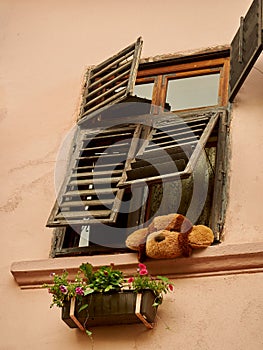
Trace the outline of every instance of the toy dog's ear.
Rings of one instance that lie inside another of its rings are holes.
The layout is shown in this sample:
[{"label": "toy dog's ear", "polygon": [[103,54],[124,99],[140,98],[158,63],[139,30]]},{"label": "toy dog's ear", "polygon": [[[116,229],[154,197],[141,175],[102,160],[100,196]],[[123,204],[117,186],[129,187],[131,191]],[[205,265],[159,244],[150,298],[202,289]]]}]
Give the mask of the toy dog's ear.
[{"label": "toy dog's ear", "polygon": [[203,225],[195,225],[197,226],[193,226],[193,228],[189,235],[188,240],[189,238],[189,244],[192,248],[196,249],[201,248],[205,248],[209,246],[213,243],[214,239],[214,235],[212,230],[208,227]]},{"label": "toy dog's ear", "polygon": [[142,228],[135,231],[128,236],[126,240],[126,245],[129,249],[139,251],[141,245],[145,244],[148,234],[148,229],[146,228]]}]

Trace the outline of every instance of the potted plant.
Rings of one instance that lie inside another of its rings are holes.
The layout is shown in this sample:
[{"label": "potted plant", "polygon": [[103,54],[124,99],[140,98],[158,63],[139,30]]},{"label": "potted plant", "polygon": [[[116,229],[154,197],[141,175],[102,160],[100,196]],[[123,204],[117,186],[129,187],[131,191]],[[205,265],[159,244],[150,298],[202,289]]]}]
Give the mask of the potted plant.
[{"label": "potted plant", "polygon": [[162,303],[163,295],[169,291],[173,291],[173,285],[168,278],[160,276],[153,278],[148,273],[146,265],[139,263],[137,273],[132,277],[125,279],[121,271],[114,269],[114,265],[104,266],[94,271],[92,265],[88,263],[83,263],[80,267],[74,281],[69,281],[67,270],[60,275],[52,274],[54,282],[51,286],[46,284],[44,285],[52,295],[52,302],[50,307],[57,306],[62,308],[62,320],[71,328],[79,328],[90,335],[89,327],[100,325],[124,324],[143,322],[147,328],[152,328],[158,306]]}]

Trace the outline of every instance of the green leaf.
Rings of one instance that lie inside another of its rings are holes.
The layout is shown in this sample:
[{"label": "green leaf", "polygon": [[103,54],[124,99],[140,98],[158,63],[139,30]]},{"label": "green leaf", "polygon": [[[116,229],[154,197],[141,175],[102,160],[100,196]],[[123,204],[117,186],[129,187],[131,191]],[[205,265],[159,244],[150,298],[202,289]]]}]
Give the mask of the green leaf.
[{"label": "green leaf", "polygon": [[78,311],[79,312],[83,311],[85,309],[88,307],[88,304],[83,304],[85,305],[82,305]]},{"label": "green leaf", "polygon": [[112,288],[112,286],[110,285],[105,288],[105,292],[107,292],[111,290]]},{"label": "green leaf", "polygon": [[88,295],[93,293],[95,291],[92,289],[88,289],[84,291],[84,296]]},{"label": "green leaf", "polygon": [[169,281],[170,280],[166,277],[160,276],[158,276],[156,277],[164,282],[168,283]]},{"label": "green leaf", "polygon": [[92,336],[92,332],[86,329],[85,331],[88,336]]}]

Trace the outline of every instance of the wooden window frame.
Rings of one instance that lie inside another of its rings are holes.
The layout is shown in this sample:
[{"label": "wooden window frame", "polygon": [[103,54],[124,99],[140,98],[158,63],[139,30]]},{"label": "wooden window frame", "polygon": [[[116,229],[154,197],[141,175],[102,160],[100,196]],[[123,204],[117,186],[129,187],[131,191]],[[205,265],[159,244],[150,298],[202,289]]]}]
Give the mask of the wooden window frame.
[{"label": "wooden window frame", "polygon": [[[178,78],[208,74],[212,74],[215,72],[220,72],[219,89],[219,102],[217,108],[220,110],[225,110],[228,102],[228,86],[229,64],[229,48],[224,47],[221,51],[210,51],[188,56],[163,59],[153,62],[147,62],[147,60],[141,60],[137,74],[136,83],[141,83],[154,82],[151,113],[155,115],[163,112],[165,103],[166,90],[167,88],[164,82],[164,76],[169,77],[174,75]],[[218,153],[216,181],[223,188],[219,190],[215,190],[214,195],[219,199],[219,204],[214,201],[212,210],[213,214],[212,226],[215,230],[216,237],[218,240],[223,226],[226,203],[226,190],[225,175],[227,165],[224,160],[228,135],[228,114],[224,112],[224,117],[220,118],[219,127],[220,130],[218,144]],[[65,226],[54,229],[54,237],[51,252],[52,257],[83,254],[88,255],[93,253],[92,249],[83,247],[67,248],[63,247],[66,230]],[[103,247],[95,253],[112,253],[119,250]],[[193,109],[181,111],[174,111],[178,114],[190,113]],[[132,222],[142,223],[142,215],[138,218],[134,218]],[[194,110],[204,110],[210,108],[202,107]],[[89,115],[83,118],[85,122],[89,120]],[[140,118],[135,117],[133,122],[140,121]],[[125,252],[125,249],[119,249],[120,252]]]}]

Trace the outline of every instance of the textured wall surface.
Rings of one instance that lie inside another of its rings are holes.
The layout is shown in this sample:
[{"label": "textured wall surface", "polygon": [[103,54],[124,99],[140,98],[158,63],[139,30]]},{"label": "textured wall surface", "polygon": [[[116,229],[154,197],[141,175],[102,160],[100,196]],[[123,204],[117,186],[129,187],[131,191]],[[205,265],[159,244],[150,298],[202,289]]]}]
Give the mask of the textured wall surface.
[{"label": "textured wall surface", "polygon": [[[9,271],[12,261],[48,258],[52,231],[44,227],[55,198],[54,183],[54,169],[59,146],[75,122],[82,77],[86,66],[98,63],[121,49],[141,35],[144,40],[143,57],[220,45],[229,44],[239,24],[239,17],[245,14],[250,4],[250,0],[195,1],[191,0],[187,2],[168,0],[147,2],[136,0],[132,2],[115,1],[53,0],[42,1],[24,0],[0,0],[1,44],[0,104],[1,184],[0,212],[2,237],[0,263],[0,297],[3,302],[0,315],[1,331],[0,350],[36,349],[92,349],[91,340],[77,331],[68,329],[59,319],[59,311],[48,309],[50,298],[44,290],[30,290],[22,291],[18,288]],[[109,349],[119,347],[130,349],[202,349],[257,350],[262,349],[262,274],[176,280],[176,294],[168,296],[158,314],[157,327],[151,331],[146,331],[142,325],[102,328],[94,331],[94,349]],[[261,220],[263,173],[262,154],[263,147],[262,120],[263,61],[261,56],[241,90],[233,107],[231,134],[232,140],[230,199],[226,224],[225,240],[230,243],[262,241]]]}]

